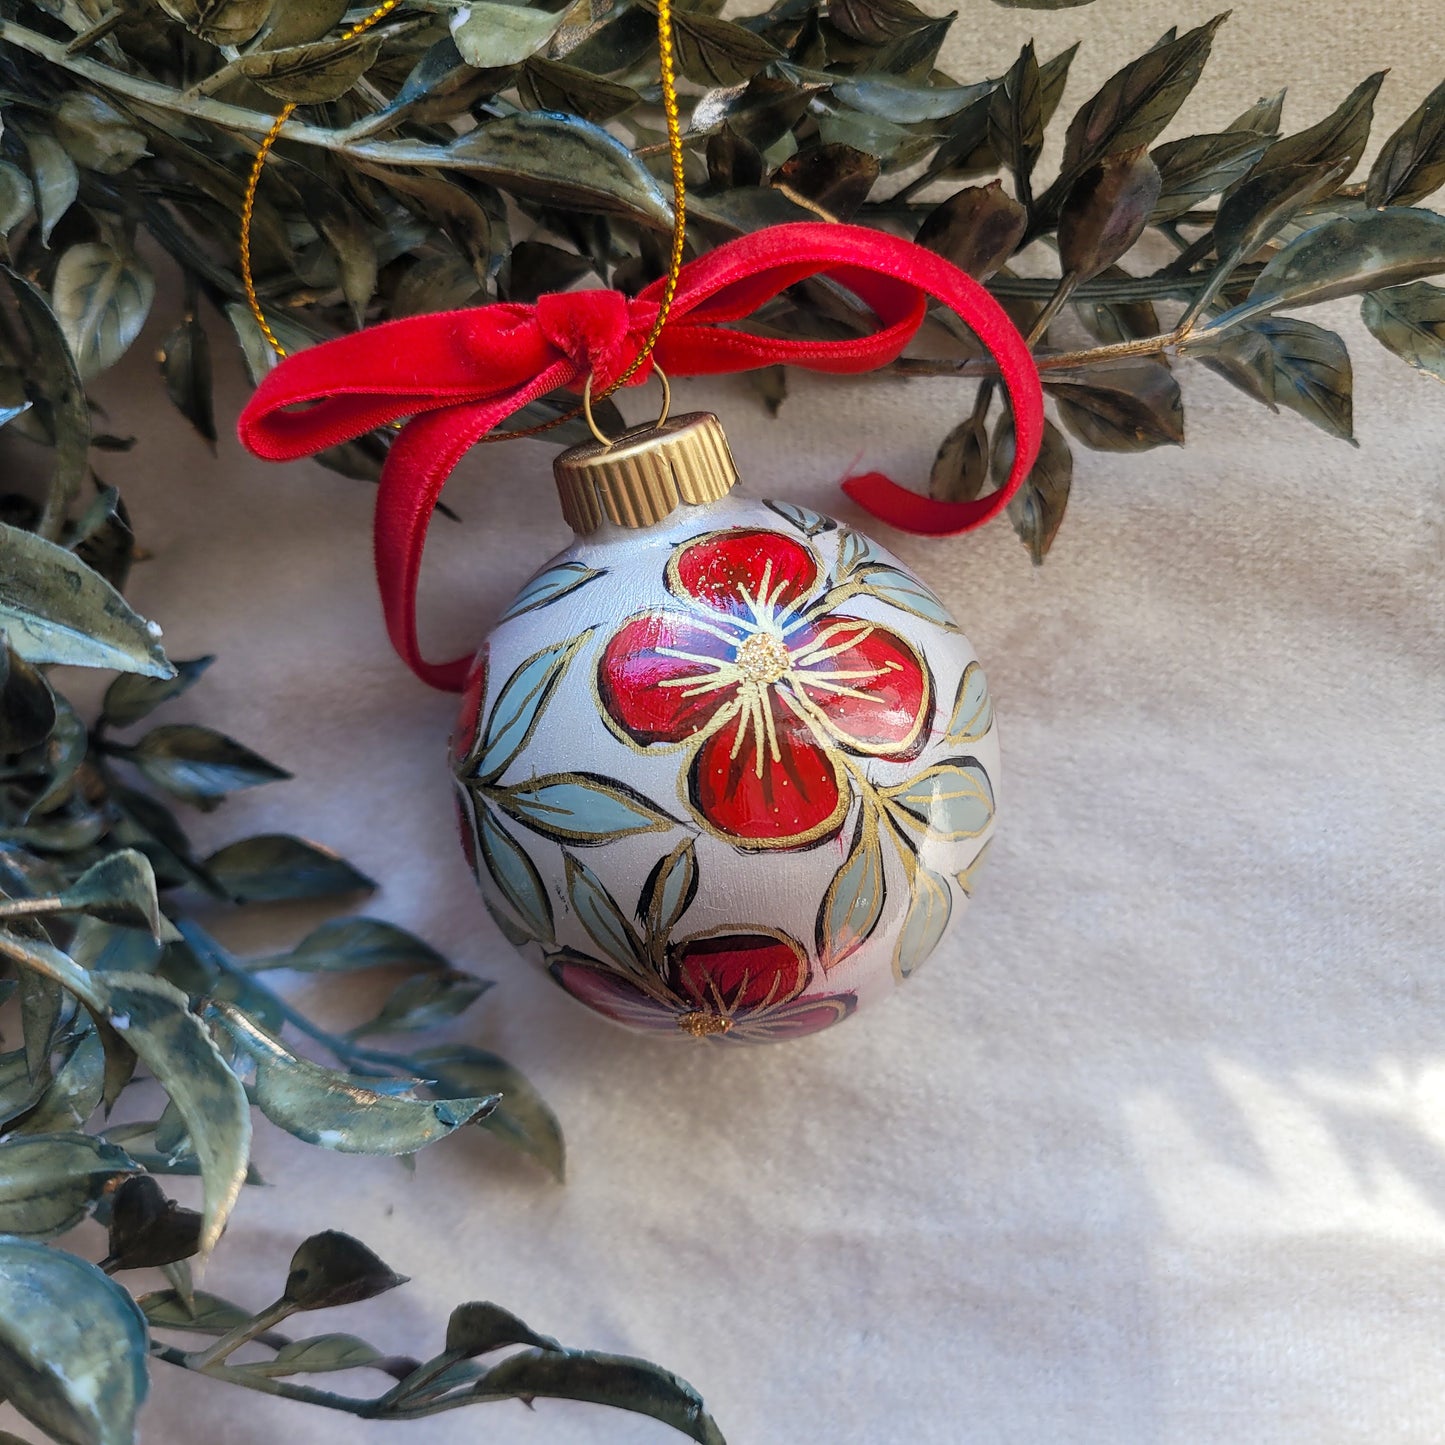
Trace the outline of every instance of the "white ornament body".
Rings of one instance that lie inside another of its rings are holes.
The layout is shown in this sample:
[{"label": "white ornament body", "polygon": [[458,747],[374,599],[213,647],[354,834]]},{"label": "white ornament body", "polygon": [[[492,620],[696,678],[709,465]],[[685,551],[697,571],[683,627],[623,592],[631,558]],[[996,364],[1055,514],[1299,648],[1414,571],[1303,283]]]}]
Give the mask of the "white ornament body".
[{"label": "white ornament body", "polygon": [[603,525],[556,556],[523,588],[477,655],[452,750],[464,842],[489,909],[509,938],[573,995],[618,1022],[645,1029],[739,1043],[801,1036],[846,1017],[916,970],[963,911],[993,826],[1000,752],[987,687],[975,653],[936,597],[897,559],[862,534],[791,504],[766,504],[733,493],[703,506],[682,505],[649,528]]}]

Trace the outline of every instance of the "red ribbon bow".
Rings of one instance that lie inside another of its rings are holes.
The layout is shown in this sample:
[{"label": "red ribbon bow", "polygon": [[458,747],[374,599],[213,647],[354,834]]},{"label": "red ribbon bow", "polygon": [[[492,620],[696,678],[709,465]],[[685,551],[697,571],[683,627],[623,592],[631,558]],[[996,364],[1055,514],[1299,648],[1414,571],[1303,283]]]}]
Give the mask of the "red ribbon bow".
[{"label": "red ribbon bow", "polygon": [[[435,687],[459,692],[471,659],[431,664],[420,655],[416,629],[416,593],[427,528],[444,483],[464,453],[517,410],[562,386],[579,389],[590,374],[600,391],[638,354],[657,314],[664,283],[658,281],[630,300],[615,290],[592,290],[542,296],[534,306],[510,303],[395,320],[289,356],[264,378],[238,420],[240,441],[260,458],[292,461],[408,417],[383,468],[375,515],[375,562],[388,632],[396,650],[418,676]],[[1004,508],[1036,460],[1043,430],[1042,394],[1037,371],[1023,341],[997,302],[975,281],[929,250],[871,229],[824,222],[775,226],[721,245],[682,268],[673,306],[653,357],[672,376],[731,373],[782,363],[833,374],[869,371],[896,359],[922,324],[931,296],[963,318],[996,361],[1012,406],[1016,441],[1013,467],[1004,486],[983,499],[949,504],[917,495],[876,472],[850,478],[843,490],[872,515],[897,528],[925,535],[951,535],[980,526]],[[727,328],[791,286],[824,275],[857,295],[878,316],[879,328],[864,337],[833,341],[775,339]],[[640,385],[651,373],[651,357],[628,382]]]}]

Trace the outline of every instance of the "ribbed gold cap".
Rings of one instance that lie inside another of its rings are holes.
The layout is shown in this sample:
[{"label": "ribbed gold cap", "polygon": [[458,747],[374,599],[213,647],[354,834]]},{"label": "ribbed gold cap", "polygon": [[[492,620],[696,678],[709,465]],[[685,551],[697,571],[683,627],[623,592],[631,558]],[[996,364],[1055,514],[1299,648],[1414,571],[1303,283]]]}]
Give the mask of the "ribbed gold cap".
[{"label": "ribbed gold cap", "polygon": [[594,440],[560,453],[553,465],[564,517],[579,535],[595,531],[605,519],[623,526],[639,528],[656,524],[683,502],[695,505],[716,500],[727,494],[739,478],[719,418],[709,413],[692,413],[628,431],[606,446]]}]

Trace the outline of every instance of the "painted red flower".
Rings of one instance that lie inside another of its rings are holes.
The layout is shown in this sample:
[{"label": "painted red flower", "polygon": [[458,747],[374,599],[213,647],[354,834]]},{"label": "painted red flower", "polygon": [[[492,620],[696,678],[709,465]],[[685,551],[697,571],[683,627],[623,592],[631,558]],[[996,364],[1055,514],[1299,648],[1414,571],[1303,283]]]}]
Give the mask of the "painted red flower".
[{"label": "painted red flower", "polygon": [[688,798],[697,820],[715,834],[745,848],[797,848],[816,843],[840,829],[850,800],[840,751],[903,760],[915,755],[922,745],[931,702],[931,679],[919,653],[897,633],[872,621],[831,612],[815,553],[800,541],[769,530],[731,529],[696,538],[675,550],[666,570],[666,585],[687,609],[654,611],[633,616],[610,641],[599,662],[598,688],[606,717],[616,733],[635,747],[689,747]]},{"label": "painted red flower", "polygon": [[852,995],[799,1000],[811,974],[802,946],[781,933],[758,932],[698,934],[668,948],[658,976],[624,973],[615,967],[567,950],[555,957],[549,967],[553,977],[566,991],[614,1021],[639,1029],[722,1038],[730,1042],[758,1042],[798,1037],[820,1030],[850,1014],[856,1002]]}]

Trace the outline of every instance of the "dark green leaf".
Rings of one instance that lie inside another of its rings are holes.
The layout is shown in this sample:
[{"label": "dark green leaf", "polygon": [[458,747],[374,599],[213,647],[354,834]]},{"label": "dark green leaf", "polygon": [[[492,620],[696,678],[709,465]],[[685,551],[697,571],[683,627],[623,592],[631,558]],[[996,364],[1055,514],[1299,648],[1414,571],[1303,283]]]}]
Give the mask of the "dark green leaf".
[{"label": "dark green leaf", "polygon": [[251,39],[266,21],[275,0],[157,0],[162,9],[200,36],[215,45],[240,45]]},{"label": "dark green leaf", "polygon": [[267,834],[245,839],[221,849],[205,861],[204,868],[235,902],[247,903],[285,901],[323,897],[375,889],[376,883],[332,851],[290,835]]},{"label": "dark green leaf", "polygon": [[560,1123],[535,1087],[516,1068],[495,1054],[469,1045],[448,1044],[421,1051],[412,1057],[412,1066],[434,1082],[433,1087],[441,1096],[501,1096],[497,1107],[479,1121],[482,1127],[541,1164],[561,1183],[565,1170],[565,1147]]},{"label": "dark green leaf", "polygon": [[1058,234],[1060,262],[1064,274],[1085,282],[1111,266],[1132,248],[1148,222],[1160,192],[1160,176],[1154,161],[1143,147],[1116,152],[1083,173],[1065,197],[1061,213]]},{"label": "dark green leaf", "polygon": [[[1162,327],[1152,301],[1133,302],[1110,302],[1088,301],[1077,303],[1075,309],[1085,325],[1096,338],[1106,345],[1159,335]],[[1106,279],[1125,279],[1129,275],[1120,266],[1107,268],[1100,275]]]},{"label": "dark green leaf", "polygon": [[986,415],[975,410],[946,435],[935,456],[929,478],[929,496],[942,501],[968,501],[980,496],[988,477],[987,458],[988,453]]},{"label": "dark green leaf", "polygon": [[18,166],[7,160],[0,160],[0,239],[5,238],[33,213],[35,206],[35,192],[30,180]]},{"label": "dark green leaf", "polygon": [[92,1013],[118,1032],[150,1070],[185,1119],[204,1175],[205,1223],[201,1244],[204,1253],[214,1247],[244,1181],[251,1134],[250,1114],[244,1090],[223,1061],[204,1026],[190,1010],[185,995],[163,980],[140,974],[89,974],[55,949],[36,942],[24,943],[0,935],[0,949],[25,968],[32,968],[60,984],[82,1001]]},{"label": "dark green leaf", "polygon": [[75,1133],[18,1135],[0,1145],[0,1233],[43,1239],[52,1238],[69,1230],[89,1215],[100,1199],[113,1189],[116,1183],[140,1167],[118,1146],[96,1137]]},{"label": "dark green leaf", "polygon": [[250,1312],[220,1297],[198,1290],[194,1292],[192,1300],[188,1303],[174,1290],[163,1290],[141,1296],[137,1302],[151,1326],[217,1335],[226,1333],[251,1319]]},{"label": "dark green leaf", "polygon": [[146,137],[114,103],[90,92],[72,91],[63,98],[57,110],[55,120],[56,135],[78,166],[106,175],[117,174],[126,170],[146,154]]},{"label": "dark green leaf", "polygon": [[696,1391],[681,1378],[644,1360],[568,1351],[526,1350],[511,1356],[492,1368],[471,1387],[478,1396],[506,1395],[529,1400],[535,1397],[563,1398],[610,1405],[657,1419],[702,1445],[724,1445],[723,1438]]},{"label": "dark green leaf", "polygon": [[1252,130],[1234,130],[1200,135],[1165,143],[1151,152],[1161,177],[1161,189],[1150,219],[1154,223],[1175,218],[1197,207],[1235,183],[1255,165],[1269,145],[1269,138]]},{"label": "dark green leaf", "polygon": [[[855,110],[902,125],[945,120],[972,104],[993,94],[998,86],[992,81],[965,86],[920,85],[873,73],[847,78],[820,72],[810,77],[828,83],[835,97]],[[783,70],[803,76],[811,74],[797,68],[779,66]]]},{"label": "dark green leaf", "polygon": [[83,379],[96,376],[118,361],[141,332],[154,296],[155,284],[150,270],[136,258],[101,242],[85,242],[68,248],[60,257],[52,286],[55,314]]},{"label": "dark green leaf", "polygon": [[1290,317],[1264,317],[1224,332],[1217,345],[1190,354],[1275,411],[1283,405],[1330,434],[1352,442],[1352,368],[1346,346],[1339,336],[1309,322]]},{"label": "dark green leaf", "polygon": [[80,666],[115,668],[159,678],[170,678],[174,674],[156,640],[160,630],[137,616],[110,585],[66,550],[34,535],[0,523],[0,624],[13,650],[31,663],[63,663]]},{"label": "dark green leaf", "polygon": [[745,374],[748,385],[763,402],[770,416],[777,417],[787,396],[787,372],[783,364],[761,368]]},{"label": "dark green leaf", "polygon": [[1023,47],[1017,59],[991,94],[988,115],[988,133],[991,146],[1003,164],[1025,178],[1031,173],[1043,144],[1044,132],[1040,71],[1032,40]]},{"label": "dark green leaf", "polygon": [[1257,171],[1225,196],[1220,206],[1215,226],[1216,250],[1222,262],[1231,266],[1254,252],[1317,195],[1322,185],[1338,178],[1339,172],[1330,172],[1320,165],[1290,165],[1284,167]]},{"label": "dark green leaf", "polygon": [[1168,124],[1196,84],[1209,55],[1214,33],[1226,17],[1222,14],[1143,55],[1113,75],[1073,118],[1067,131],[1060,179],[1049,193],[1059,202],[1075,178],[1110,154],[1150,144]]},{"label": "dark green leaf", "polygon": [[915,237],[916,243],[936,252],[978,280],[985,280],[1006,262],[1020,243],[1027,225],[1027,211],[1004,193],[997,179],[985,185],[965,188],[940,204],[924,220]]},{"label": "dark green leaf", "polygon": [[680,70],[686,77],[702,85],[732,85],[749,79],[771,61],[781,58],[781,53],[763,37],[735,23],[696,12],[674,12],[674,36]]},{"label": "dark green leaf", "polygon": [[818,133],[824,144],[845,146],[876,156],[885,171],[899,169],[921,158],[935,143],[936,137],[880,118],[846,110],[834,110],[820,103],[815,108],[818,120]]},{"label": "dark green leaf", "polygon": [[521,99],[530,109],[569,113],[599,124],[629,109],[640,101],[641,97],[632,87],[565,63],[533,55],[523,66],[518,82]]},{"label": "dark green leaf", "polygon": [[290,774],[229,737],[208,728],[191,724],[159,726],[147,733],[125,755],[154,784],[189,802],[203,802],[222,798],[230,792],[290,778]]},{"label": "dark green leaf", "polygon": [[107,688],[102,706],[102,717],[108,725],[123,727],[139,722],[164,703],[180,696],[196,683],[215,660],[213,656],[204,656],[197,659],[177,662],[171,674],[165,677],[142,677],[131,674],[122,674]]},{"label": "dark green leaf", "polygon": [[1427,282],[1372,291],[1362,302],[1362,319],[1376,339],[1415,368],[1445,381],[1445,289]]},{"label": "dark green leaf", "polygon": [[1263,97],[1226,127],[1226,132],[1251,131],[1268,138],[1272,141],[1277,138],[1280,127],[1283,104],[1286,92],[1282,89],[1270,97]]},{"label": "dark green leaf", "polygon": [[1246,301],[1211,322],[1207,330],[1218,333],[1249,318],[1287,306],[1313,305],[1338,297],[1401,284],[1445,271],[1445,217],[1423,209],[1395,208],[1343,215],[1308,231],[1280,251],[1257,276]]},{"label": "dark green leaf", "polygon": [[40,394],[41,404],[36,407],[55,446],[54,470],[49,493],[39,525],[45,538],[59,538],[71,503],[77,498],[88,469],[88,451],[91,434],[89,405],[68,342],[46,296],[33,285],[7,268],[4,273],[15,298],[33,354],[26,361],[27,379]]},{"label": "dark green leaf", "polygon": [[158,1267],[194,1256],[200,1245],[202,1218],[196,1211],[180,1207],[166,1196],[156,1181],[148,1175],[140,1175],[123,1181],[115,1193],[108,1232],[108,1264],[113,1270]]},{"label": "dark green leaf", "polygon": [[[1386,73],[1382,71],[1372,75],[1358,85],[1334,112],[1315,125],[1272,144],[1257,165],[1260,172],[1296,165],[1317,165],[1346,178],[1358,163],[1366,145],[1372,121],[1374,100]],[[1324,182],[1317,194],[1326,194],[1333,182]]]},{"label": "dark green leaf", "polygon": [[214,450],[217,436],[212,395],[212,374],[209,344],[205,329],[193,311],[189,310],[162,342],[159,359],[167,394],[172,403]]},{"label": "dark green leaf", "polygon": [[119,591],[124,590],[135,554],[135,540],[125,505],[114,487],[100,486],[96,496],[77,522],[69,546],[77,557]]},{"label": "dark green leaf", "polygon": [[45,742],[57,720],[56,700],[44,676],[27,662],[4,645],[3,634],[0,634],[0,754],[24,752]]},{"label": "dark green leaf", "polygon": [[489,120],[444,146],[408,141],[370,141],[356,144],[351,152],[359,158],[381,165],[462,168],[479,180],[488,181],[517,196],[538,199],[555,206],[574,206],[594,213],[626,215],[662,230],[671,228],[669,196],[643,164],[620,141],[599,127],[574,117],[536,112]]},{"label": "dark green leaf", "polygon": [[134,928],[108,924],[92,917],[82,917],[68,950],[73,960],[88,970],[96,972],[154,972],[160,957],[163,944],[152,935]]},{"label": "dark green leaf", "polygon": [[269,48],[280,48],[298,45],[325,38],[338,26],[348,7],[347,0],[285,0],[280,4],[275,4],[262,37],[262,43]]},{"label": "dark green leaf", "polygon": [[491,986],[490,982],[461,971],[427,971],[405,980],[393,992],[375,1017],[349,1031],[348,1038],[360,1038],[378,1034],[407,1032],[434,1028],[458,1016],[473,1004]]},{"label": "dark green leaf", "polygon": [[791,157],[774,172],[771,183],[787,192],[790,196],[808,201],[832,218],[849,222],[863,204],[879,174],[879,163],[876,157],[846,145],[820,144],[806,149]]},{"label": "dark green leaf", "polygon": [[[1071,452],[1065,436],[1051,421],[1045,420],[1043,440],[1038,458],[1008,508],[1010,519],[1017,534],[1028,549],[1035,565],[1041,565],[1053,543],[1063,519],[1069,498],[1073,465]],[[1013,464],[1014,439],[1011,421],[1005,418],[999,425],[994,438],[992,464],[994,479],[1002,484]],[[974,735],[966,729],[967,720],[958,716],[964,695],[962,687],[949,732],[950,740],[959,743],[972,741]],[[958,726],[965,726],[965,732],[959,735]]]},{"label": "dark green leaf", "polygon": [[396,1274],[377,1255],[356,1239],[339,1231],[329,1230],[308,1237],[293,1254],[282,1298],[295,1309],[305,1311],[336,1307],[372,1298],[407,1282],[407,1277]]},{"label": "dark green leaf", "polygon": [[514,5],[479,0],[454,10],[449,21],[452,37],[462,57],[469,65],[479,68],[497,68],[517,65],[544,48],[566,18],[566,11],[551,12]]},{"label": "dark green leaf", "polygon": [[241,57],[235,64],[235,71],[274,96],[293,104],[314,104],[337,100],[348,92],[375,61],[382,39],[374,32],[348,38],[338,37],[285,48],[254,51]]},{"label": "dark green leaf", "polygon": [[58,896],[66,911],[83,912],[103,922],[134,928],[144,928],[154,936],[160,936],[162,925],[152,865],[143,855],[131,848],[110,853],[93,865]]},{"label": "dark green leaf", "polygon": [[565,291],[593,269],[589,259],[544,242],[520,241],[513,247],[505,274],[504,296],[509,301],[530,304],[545,292]]},{"label": "dark green leaf", "polygon": [[363,917],[332,919],[307,935],[292,951],[254,961],[248,966],[254,971],[282,967],[304,972],[343,972],[376,967],[398,967],[412,970],[445,968],[448,964],[444,957],[415,935],[387,921]]},{"label": "dark green leaf", "polygon": [[29,129],[22,132],[30,165],[34,191],[39,209],[42,242],[47,246],[56,225],[77,198],[79,190],[79,175],[75,164],[66,150],[54,136],[44,131]]},{"label": "dark green leaf", "polygon": [[[275,1124],[307,1142],[338,1152],[381,1155],[406,1155],[486,1117],[499,1103],[496,1095],[441,1099],[420,1097],[409,1091],[421,1086],[421,1081],[366,1078],[329,1069],[293,1054],[231,1005],[219,1003],[213,1006],[238,1043],[255,1063],[254,1099],[264,1115]],[[410,1090],[404,1093],[380,1091],[381,1084]]]},{"label": "dark green leaf", "polygon": [[899,36],[912,33],[928,25],[931,17],[908,0],[834,0],[829,9],[829,20],[837,29],[850,38],[879,46]]},{"label": "dark green leaf", "polygon": [[1088,446],[1096,450],[1120,452],[1144,451],[1160,445],[1182,445],[1185,437],[1181,391],[1167,366],[1153,358],[1142,359],[1090,368],[1087,381],[1067,381],[1050,378],[1045,390],[1056,399],[1065,426]]},{"label": "dark green leaf", "polygon": [[1411,206],[1445,186],[1445,82],[1441,82],[1384,144],[1370,171],[1365,190],[1365,204],[1373,209],[1388,205]]},{"label": "dark green leaf", "polygon": [[473,1358],[513,1345],[525,1345],[548,1351],[560,1351],[562,1346],[549,1337],[540,1336],[510,1311],[490,1302],[468,1302],[456,1307],[449,1316],[445,1340],[445,1351],[460,1358]]},{"label": "dark green leaf", "polygon": [[251,1362],[235,1367],[247,1376],[265,1378],[286,1377],[304,1373],[315,1373],[357,1369],[379,1364],[384,1358],[377,1349],[358,1337],[346,1334],[327,1334],[293,1341],[281,1347],[271,1359]]},{"label": "dark green leaf", "polygon": [[93,1265],[69,1253],[27,1240],[0,1236],[0,1392],[26,1418],[62,1445],[133,1445],[136,1411],[148,1393],[146,1320],[129,1295]]}]

